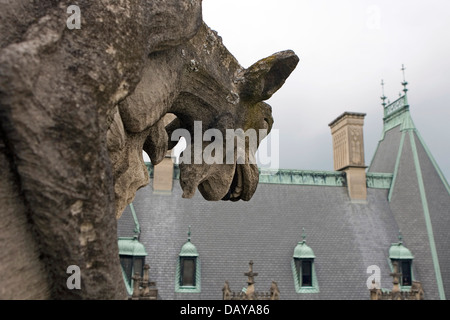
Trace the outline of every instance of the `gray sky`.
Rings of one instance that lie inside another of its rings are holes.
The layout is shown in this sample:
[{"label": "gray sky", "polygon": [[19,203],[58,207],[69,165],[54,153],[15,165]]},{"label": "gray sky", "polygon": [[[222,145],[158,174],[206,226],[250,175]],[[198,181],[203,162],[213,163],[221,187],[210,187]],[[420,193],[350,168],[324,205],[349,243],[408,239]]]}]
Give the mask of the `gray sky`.
[{"label": "gray sky", "polygon": [[400,66],[405,63],[410,109],[414,122],[447,179],[450,180],[450,89],[450,1],[446,0],[276,0],[203,0],[203,20],[222,37],[225,45],[245,68],[258,60],[281,50],[293,49],[300,58],[300,63],[286,83],[268,102],[272,107],[275,121],[274,128],[280,131],[280,168],[333,171],[331,134],[328,124],[345,111],[366,112],[364,132],[365,140],[366,164],[369,165],[382,132],[381,79],[385,81],[385,94],[392,101],[398,98],[403,78]]}]

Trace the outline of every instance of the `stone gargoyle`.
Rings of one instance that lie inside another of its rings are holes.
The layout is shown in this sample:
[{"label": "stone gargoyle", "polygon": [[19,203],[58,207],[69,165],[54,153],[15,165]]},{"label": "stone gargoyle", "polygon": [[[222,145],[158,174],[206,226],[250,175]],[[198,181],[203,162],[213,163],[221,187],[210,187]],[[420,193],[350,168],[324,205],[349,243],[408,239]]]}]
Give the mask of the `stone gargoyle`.
[{"label": "stone gargoyle", "polygon": [[[219,36],[205,25],[202,19],[201,0],[157,0],[149,1],[125,0],[77,1],[81,25],[77,28],[69,28],[68,20],[73,12],[67,10],[72,3],[65,1],[45,1],[13,0],[0,3],[0,299],[123,299],[127,297],[119,262],[116,218],[133,199],[136,190],[147,184],[149,179],[141,151],[145,150],[156,165],[174,145],[171,136],[178,129],[193,130],[194,122],[201,122],[204,130],[215,128],[222,132],[228,129],[270,129],[273,122],[270,106],[263,102],[279,89],[299,62],[293,51],[280,52],[259,61],[247,69],[242,67],[223,45]],[[206,200],[249,200],[255,192],[258,180],[257,166],[247,162],[243,164],[182,164],[180,181],[185,197],[191,198],[197,188]],[[68,288],[68,266],[79,266],[81,278],[81,288]],[[174,120],[165,127],[163,119],[168,114],[174,114]],[[256,148],[249,148],[248,154],[254,154]]]}]

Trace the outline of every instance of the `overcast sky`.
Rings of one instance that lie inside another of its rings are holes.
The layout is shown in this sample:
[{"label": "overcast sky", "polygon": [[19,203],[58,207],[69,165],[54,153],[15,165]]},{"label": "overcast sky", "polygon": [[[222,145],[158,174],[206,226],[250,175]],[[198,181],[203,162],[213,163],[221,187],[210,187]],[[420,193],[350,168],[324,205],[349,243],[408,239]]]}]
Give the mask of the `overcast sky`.
[{"label": "overcast sky", "polygon": [[290,169],[319,170],[333,171],[331,134],[328,124],[345,111],[363,112],[367,114],[364,127],[366,164],[369,165],[382,132],[381,79],[385,81],[385,94],[392,101],[398,98],[403,78],[401,68],[405,63],[410,109],[414,122],[447,179],[450,178],[450,6],[450,0],[276,0],[203,0],[203,20],[222,37],[225,45],[245,68],[258,60],[279,51],[293,49],[300,58],[300,63],[286,83],[268,102],[272,107],[275,121],[274,128],[279,130],[280,146],[280,167]]}]

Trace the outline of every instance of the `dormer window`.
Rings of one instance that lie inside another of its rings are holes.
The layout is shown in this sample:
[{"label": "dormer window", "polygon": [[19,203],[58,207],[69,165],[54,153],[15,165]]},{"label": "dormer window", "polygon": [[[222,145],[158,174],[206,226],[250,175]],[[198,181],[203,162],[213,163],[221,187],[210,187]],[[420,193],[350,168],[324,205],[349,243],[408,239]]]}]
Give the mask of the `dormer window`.
[{"label": "dormer window", "polygon": [[393,270],[393,266],[395,261],[397,264],[398,272],[401,273],[400,281],[400,285],[404,287],[410,287],[414,279],[412,269],[412,265],[414,257],[409,249],[404,246],[402,236],[399,232],[399,242],[392,244],[389,250],[389,256],[390,260],[391,270]]},{"label": "dormer window", "polygon": [[312,269],[313,259],[303,259],[295,258],[297,273],[301,287],[312,287]]},{"label": "dormer window", "polygon": [[180,265],[181,269],[180,276],[180,286],[190,286],[195,287],[196,281],[196,257],[180,257]]},{"label": "dormer window", "polygon": [[400,271],[402,274],[402,278],[401,276],[402,282],[401,280],[401,285],[406,286],[411,286],[412,284],[412,279],[411,264],[411,260],[404,260],[402,261],[401,262]]},{"label": "dormer window", "polygon": [[120,261],[125,282],[127,289],[130,295],[132,293],[133,283],[133,277],[136,273],[142,277],[144,268],[145,260],[147,254],[144,247],[142,243],[139,242],[137,234],[133,237],[120,237],[118,240],[119,253]]},{"label": "dormer window", "polygon": [[119,237],[118,240],[119,255],[123,278],[129,295],[133,293],[134,280],[133,279],[136,274],[142,278],[144,271],[145,259],[147,255],[144,245],[139,241],[140,227],[133,204],[131,202],[129,206],[135,225],[133,237]]},{"label": "dormer window", "polygon": [[191,236],[190,227],[189,225],[188,237],[188,241],[183,245],[179,254],[179,257],[176,269],[175,291],[180,293],[184,292],[195,293],[199,293],[201,289],[200,288],[200,264],[199,255],[197,250],[195,246],[191,241]]},{"label": "dormer window", "polygon": [[303,241],[299,242],[295,248],[292,263],[292,267],[293,271],[295,288],[297,293],[315,293],[319,292],[315,270],[314,264],[315,260],[315,256],[313,250],[306,244],[305,235],[303,229]]}]

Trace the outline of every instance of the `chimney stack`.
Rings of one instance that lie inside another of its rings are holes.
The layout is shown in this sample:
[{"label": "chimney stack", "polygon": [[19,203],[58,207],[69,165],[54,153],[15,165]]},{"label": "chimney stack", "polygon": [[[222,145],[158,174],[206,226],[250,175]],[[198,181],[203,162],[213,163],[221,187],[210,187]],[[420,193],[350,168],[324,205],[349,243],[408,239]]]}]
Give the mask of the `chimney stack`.
[{"label": "chimney stack", "polygon": [[[171,155],[171,150],[166,152],[165,158],[158,164],[154,166],[153,177],[153,192],[160,194],[171,194],[173,186],[174,170],[174,159]],[[169,113],[164,116],[164,126],[166,126],[177,117],[173,114]]]},{"label": "chimney stack", "polygon": [[363,128],[365,113],[345,112],[328,125],[331,129],[333,145],[334,166],[334,170],[339,171],[344,171],[346,174],[347,185],[349,194],[351,200],[360,200],[365,201],[367,197],[366,179],[364,151]]}]

